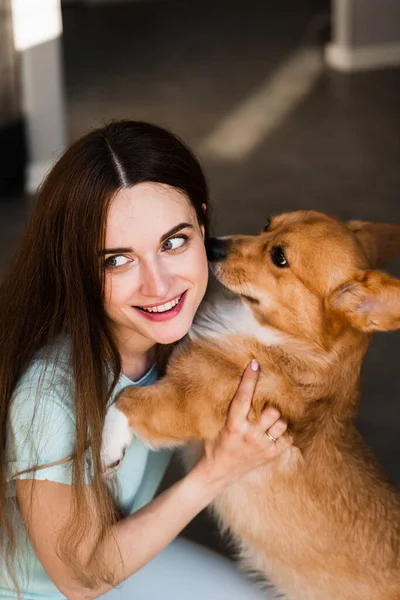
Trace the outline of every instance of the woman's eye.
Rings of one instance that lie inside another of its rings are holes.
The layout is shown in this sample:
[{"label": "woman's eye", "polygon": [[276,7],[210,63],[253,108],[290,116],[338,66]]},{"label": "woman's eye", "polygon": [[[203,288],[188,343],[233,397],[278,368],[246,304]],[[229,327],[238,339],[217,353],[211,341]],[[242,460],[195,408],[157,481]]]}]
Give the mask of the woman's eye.
[{"label": "woman's eye", "polygon": [[112,256],[108,258],[105,260],[105,264],[106,268],[116,268],[121,267],[125,265],[129,262],[128,258],[122,255],[115,255],[117,256]]},{"label": "woman's eye", "polygon": [[272,262],[279,268],[285,268],[289,267],[289,264],[286,258],[282,247],[278,246],[277,247],[273,247],[270,254]]},{"label": "woman's eye", "polygon": [[168,239],[165,243],[164,242],[163,249],[167,251],[176,250],[182,246],[185,242],[187,240],[187,236],[179,236]]}]

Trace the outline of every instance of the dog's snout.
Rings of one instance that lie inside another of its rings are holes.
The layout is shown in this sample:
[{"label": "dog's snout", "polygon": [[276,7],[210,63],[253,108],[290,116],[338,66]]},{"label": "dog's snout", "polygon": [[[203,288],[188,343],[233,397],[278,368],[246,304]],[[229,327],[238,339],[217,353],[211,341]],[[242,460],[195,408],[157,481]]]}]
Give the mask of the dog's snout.
[{"label": "dog's snout", "polygon": [[227,257],[229,244],[229,240],[222,238],[211,238],[206,241],[206,249],[207,257],[209,261],[214,262],[223,260]]}]

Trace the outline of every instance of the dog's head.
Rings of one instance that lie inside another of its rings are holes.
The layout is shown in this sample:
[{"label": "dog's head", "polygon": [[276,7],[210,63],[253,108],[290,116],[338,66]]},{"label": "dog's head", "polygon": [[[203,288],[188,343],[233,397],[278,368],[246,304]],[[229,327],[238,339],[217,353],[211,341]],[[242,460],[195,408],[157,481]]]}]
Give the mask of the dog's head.
[{"label": "dog's head", "polygon": [[263,232],[253,236],[236,235],[208,240],[207,252],[214,273],[220,282],[243,299],[249,305],[260,324],[268,324],[293,335],[315,340],[326,346],[326,336],[349,326],[367,332],[377,330],[395,329],[400,327],[400,281],[373,269],[382,268],[393,258],[400,248],[400,226],[396,225],[367,223],[356,221],[344,223],[331,216],[313,211],[299,211],[274,217],[267,222]]}]

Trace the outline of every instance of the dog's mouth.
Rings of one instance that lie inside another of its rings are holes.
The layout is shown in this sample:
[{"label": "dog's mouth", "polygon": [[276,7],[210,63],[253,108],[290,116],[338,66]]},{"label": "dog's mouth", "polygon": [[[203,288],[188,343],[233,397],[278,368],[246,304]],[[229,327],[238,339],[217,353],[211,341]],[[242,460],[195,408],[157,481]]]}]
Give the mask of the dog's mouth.
[{"label": "dog's mouth", "polygon": [[218,263],[210,263],[211,271],[219,283],[233,294],[241,298],[246,301],[250,304],[256,305],[260,305],[261,303],[258,299],[248,294],[244,294],[241,290],[245,287],[240,281],[232,281],[232,274],[226,274],[222,266]]},{"label": "dog's mouth", "polygon": [[257,299],[248,295],[244,294],[237,294],[242,298],[251,304],[258,305],[260,305],[260,301]]}]

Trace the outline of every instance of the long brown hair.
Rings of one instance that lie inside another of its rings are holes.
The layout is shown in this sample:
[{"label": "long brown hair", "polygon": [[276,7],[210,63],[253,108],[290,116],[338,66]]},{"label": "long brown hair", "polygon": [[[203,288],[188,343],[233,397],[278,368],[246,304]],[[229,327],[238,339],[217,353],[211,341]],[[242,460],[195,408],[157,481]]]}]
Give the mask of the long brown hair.
[{"label": "long brown hair", "polygon": [[6,462],[5,451],[7,436],[6,422],[13,391],[19,379],[39,349],[51,345],[61,336],[68,337],[70,344],[70,365],[74,387],[76,418],[76,436],[73,463],[73,513],[61,541],[61,554],[83,583],[94,587],[101,581],[112,581],[105,564],[95,564],[93,572],[87,573],[77,559],[76,549],[82,541],[91,518],[84,490],[84,461],[87,448],[91,448],[93,479],[91,485],[101,523],[98,535],[98,541],[109,531],[116,518],[114,507],[101,473],[100,448],[106,405],[120,374],[121,364],[116,344],[106,319],[103,304],[104,273],[99,266],[98,252],[104,246],[107,211],[112,198],[120,188],[147,181],[168,184],[183,191],[195,209],[199,223],[208,231],[208,218],[201,206],[209,204],[207,185],[199,163],[188,148],[176,136],[161,128],[145,123],[119,120],[91,132],[73,144],[58,161],[42,185],[26,228],[0,289],[0,435],[1,439],[0,484],[0,525],[2,529],[3,550],[9,556],[15,555],[15,539],[12,523],[6,513]]}]

